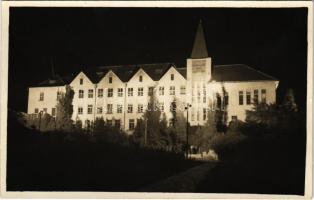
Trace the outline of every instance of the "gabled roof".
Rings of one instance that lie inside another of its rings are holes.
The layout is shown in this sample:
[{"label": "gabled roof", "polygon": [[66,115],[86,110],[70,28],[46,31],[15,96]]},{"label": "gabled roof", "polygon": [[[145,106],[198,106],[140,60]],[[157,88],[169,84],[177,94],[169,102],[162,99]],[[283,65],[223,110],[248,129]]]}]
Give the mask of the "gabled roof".
[{"label": "gabled roof", "polygon": [[196,34],[194,43],[191,55],[191,58],[198,59],[203,58],[207,58],[208,56],[207,48],[202,23],[202,21],[200,20]]},{"label": "gabled roof", "polygon": [[214,80],[218,82],[229,81],[251,81],[272,80],[277,80],[277,79],[271,76],[257,70],[246,65],[242,64],[232,64],[228,65],[215,65],[213,68],[212,76],[212,80]]},{"label": "gabled roof", "polygon": [[120,81],[126,82],[130,80],[138,70],[143,69],[154,81],[158,81],[167,71],[170,67],[175,65],[172,63],[158,63],[154,64],[147,64],[129,65],[109,66],[104,66],[98,67],[93,69],[95,73],[103,71],[103,72],[107,72],[111,70],[122,80]]},{"label": "gabled roof", "polygon": [[[186,68],[176,68],[173,63],[159,63],[157,64],[146,64],[132,65],[110,66],[104,66],[100,67],[92,68],[83,71],[93,83],[97,83],[111,70],[118,76],[120,80],[124,82],[128,82],[138,70],[142,69],[155,81],[159,81],[160,79],[172,66],[186,79]],[[211,80],[219,82],[242,81],[276,81],[279,80],[269,75],[243,64],[232,64],[228,65],[214,65],[213,68]],[[71,82],[75,77],[74,75],[68,75],[70,76],[57,77],[53,79],[48,79],[36,85],[37,87],[56,86],[62,86]]]},{"label": "gabled roof", "polygon": [[70,83],[75,77],[73,74],[69,74],[71,75],[64,76],[60,77],[62,76],[57,75],[53,78],[50,78],[43,81],[38,84],[35,85],[35,87],[48,87],[59,86],[63,86]]}]

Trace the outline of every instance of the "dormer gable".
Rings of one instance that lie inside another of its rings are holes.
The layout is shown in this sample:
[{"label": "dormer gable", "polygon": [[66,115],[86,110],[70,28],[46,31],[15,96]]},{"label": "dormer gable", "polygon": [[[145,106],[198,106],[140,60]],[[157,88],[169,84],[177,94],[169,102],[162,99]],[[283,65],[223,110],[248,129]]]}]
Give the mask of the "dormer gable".
[{"label": "dormer gable", "polygon": [[128,82],[128,83],[141,84],[143,83],[144,84],[154,83],[155,81],[141,68],[138,69],[138,70],[131,78]]},{"label": "dormer gable", "polygon": [[98,85],[104,85],[119,84],[123,83],[121,79],[111,70],[109,70],[102,78],[99,82]]},{"label": "dormer gable", "polygon": [[93,83],[87,75],[82,71],[72,80],[73,81],[69,84],[72,86],[80,86],[89,85],[93,85]]},{"label": "dormer gable", "polygon": [[169,82],[184,81],[186,80],[183,76],[176,68],[172,66],[172,67],[169,68],[167,72],[163,75],[159,81],[160,82],[165,82],[163,81]]}]

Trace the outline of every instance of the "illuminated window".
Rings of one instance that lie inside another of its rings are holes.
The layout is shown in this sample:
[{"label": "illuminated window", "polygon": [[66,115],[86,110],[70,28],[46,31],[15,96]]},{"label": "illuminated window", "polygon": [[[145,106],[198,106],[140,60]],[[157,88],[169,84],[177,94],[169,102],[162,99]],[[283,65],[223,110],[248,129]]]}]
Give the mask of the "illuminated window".
[{"label": "illuminated window", "polygon": [[133,88],[128,88],[128,96],[133,96]]},{"label": "illuminated window", "polygon": [[147,88],[150,89],[148,91],[148,95],[151,96],[153,95],[153,92],[154,88],[152,87]]},{"label": "illuminated window", "polygon": [[254,90],[254,104],[258,104],[258,101],[259,97],[258,90]]},{"label": "illuminated window", "polygon": [[123,88],[118,88],[118,97],[122,97],[123,95]]},{"label": "illuminated window", "polygon": [[79,115],[83,114],[83,108],[82,107],[78,107],[78,113]]},{"label": "illuminated window", "polygon": [[113,112],[113,104],[107,104],[107,114],[112,114]]},{"label": "illuminated window", "polygon": [[103,107],[98,107],[97,110],[97,114],[102,114],[103,109],[101,108]]},{"label": "illuminated window", "polygon": [[261,92],[261,99],[262,103],[266,103],[266,89],[262,89]]},{"label": "illuminated window", "polygon": [[206,108],[203,108],[203,121],[207,120],[206,119],[207,112]]},{"label": "illuminated window", "polygon": [[79,98],[84,98],[84,90],[79,90]]},{"label": "illuminated window", "polygon": [[121,120],[117,119],[119,120],[115,120],[115,126],[116,128],[120,128],[121,124]]},{"label": "illuminated window", "polygon": [[94,113],[93,112],[93,106],[92,105],[88,105],[88,109],[87,113],[90,114]]},{"label": "illuminated window", "polygon": [[88,98],[93,98],[93,89],[89,89],[88,92]]},{"label": "illuminated window", "polygon": [[134,130],[135,126],[135,124],[134,121],[135,123],[134,119],[129,119],[129,130]]},{"label": "illuminated window", "polygon": [[132,104],[128,104],[128,108],[127,112],[130,113],[134,112],[133,111],[133,105]]},{"label": "illuminated window", "polygon": [[41,91],[39,101],[43,101],[44,99],[44,93],[42,92]]},{"label": "illuminated window", "polygon": [[138,104],[138,113],[143,113],[143,104]]},{"label": "illuminated window", "polygon": [[239,91],[239,105],[243,105],[243,91]]},{"label": "illuminated window", "polygon": [[54,116],[56,115],[56,108],[52,108],[51,115]]},{"label": "illuminated window", "polygon": [[103,89],[98,89],[98,97],[101,98],[103,97]]},{"label": "illuminated window", "polygon": [[143,87],[139,87],[141,88],[138,88],[138,96],[143,96]]},{"label": "illuminated window", "polygon": [[164,87],[159,87],[159,94],[160,96],[164,95]]},{"label": "illuminated window", "polygon": [[108,92],[107,96],[109,97],[113,97],[113,88],[108,88]]},{"label": "illuminated window", "polygon": [[175,95],[175,86],[170,86],[170,95]]},{"label": "illuminated window", "polygon": [[122,113],[122,106],[123,105],[119,104],[117,106],[117,113]]},{"label": "illuminated window", "polygon": [[186,93],[186,87],[185,86],[181,86],[180,89],[180,93],[181,95],[185,95]]},{"label": "illuminated window", "polygon": [[250,91],[246,91],[246,101],[247,105],[250,105],[251,103],[251,92]]}]

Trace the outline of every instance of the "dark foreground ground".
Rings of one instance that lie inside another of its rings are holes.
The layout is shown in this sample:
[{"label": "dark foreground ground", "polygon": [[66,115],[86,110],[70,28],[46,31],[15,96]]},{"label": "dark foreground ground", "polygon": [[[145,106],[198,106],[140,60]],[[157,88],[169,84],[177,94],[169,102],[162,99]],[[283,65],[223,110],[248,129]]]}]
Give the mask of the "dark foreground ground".
[{"label": "dark foreground ground", "polygon": [[87,138],[82,136],[75,141],[64,139],[64,136],[57,133],[41,133],[25,128],[11,118],[9,118],[8,129],[7,191],[135,191],[139,188],[163,179],[200,164],[199,162],[185,160],[183,155],[153,150],[141,149],[128,146],[120,146],[98,142],[93,142],[86,140]]},{"label": "dark foreground ground", "polygon": [[[141,149],[129,146],[120,146],[90,141],[82,136],[75,141],[66,139],[58,133],[41,133],[25,128],[14,120],[9,117],[8,130],[7,185],[7,191],[138,191],[168,178],[179,174],[203,163],[184,159],[183,155],[153,150]],[[207,193],[246,193],[269,194],[289,194],[304,195],[305,161],[305,130],[300,130],[300,132],[286,135],[272,133],[260,136],[250,136],[244,141],[220,152],[221,161],[205,173],[204,178],[196,178],[202,182],[195,181],[192,187],[194,192]],[[163,188],[164,191],[172,192],[183,192],[180,184],[176,182],[174,189]],[[146,191],[157,191],[162,190],[157,187]],[[185,176],[176,178],[177,180],[188,178]]]},{"label": "dark foreground ground", "polygon": [[210,170],[205,179],[198,186],[195,192],[233,193],[247,193],[270,194],[287,194],[304,195],[305,165],[305,137],[304,133],[301,132],[296,135],[284,135],[264,137],[257,137],[249,138],[248,140],[232,149],[225,161],[219,162],[214,169]]}]

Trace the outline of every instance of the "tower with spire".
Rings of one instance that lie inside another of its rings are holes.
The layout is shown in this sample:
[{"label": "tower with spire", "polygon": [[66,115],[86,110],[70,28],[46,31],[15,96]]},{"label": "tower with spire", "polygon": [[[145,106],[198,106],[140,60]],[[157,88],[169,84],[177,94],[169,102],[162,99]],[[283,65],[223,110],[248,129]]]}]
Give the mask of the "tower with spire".
[{"label": "tower with spire", "polygon": [[[208,83],[211,79],[212,75],[212,63],[211,59],[208,55],[207,47],[204,33],[202,21],[200,19],[196,33],[191,55],[187,60],[187,72],[186,83],[188,94],[187,92],[186,101],[191,104],[193,109],[198,109],[196,110],[192,110],[191,115],[195,113],[196,116],[200,116],[201,111],[202,113],[202,108],[206,108],[206,104],[204,104],[203,98],[206,97]],[[188,116],[192,118],[193,116]]]}]

